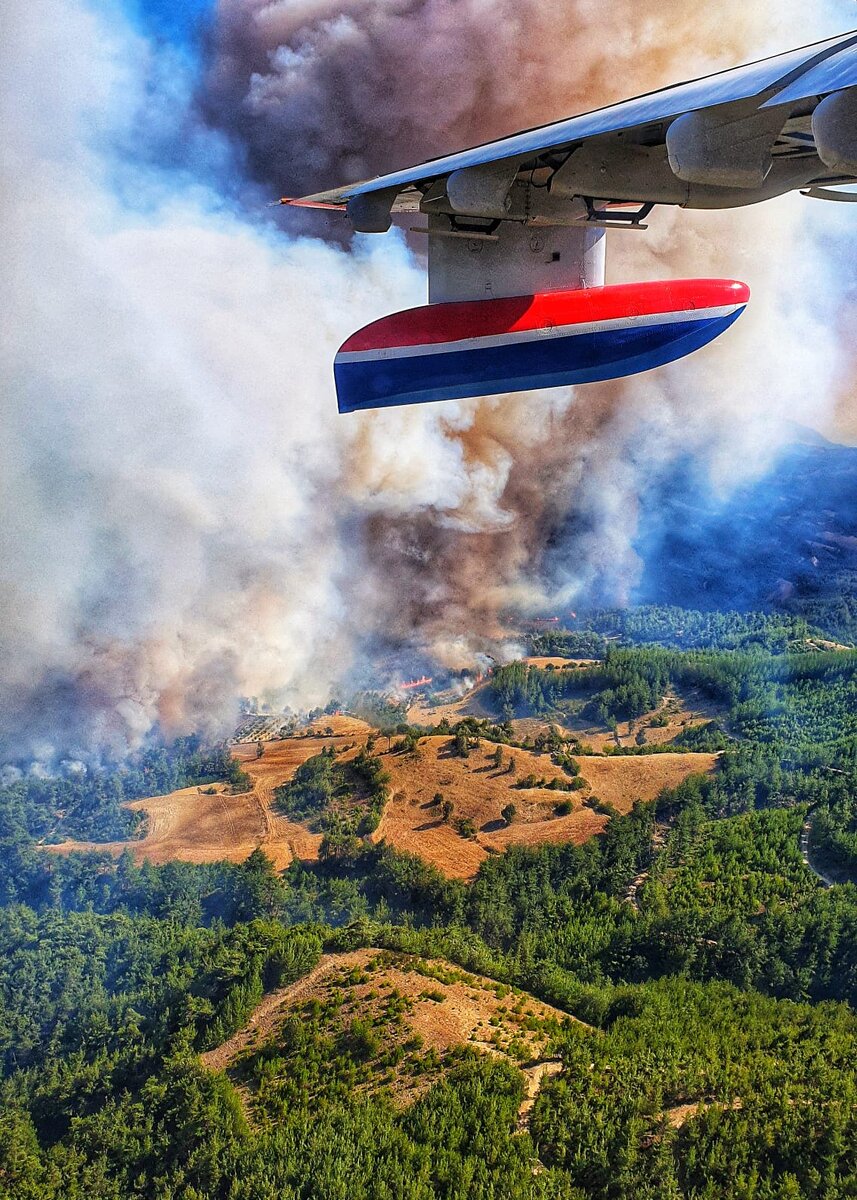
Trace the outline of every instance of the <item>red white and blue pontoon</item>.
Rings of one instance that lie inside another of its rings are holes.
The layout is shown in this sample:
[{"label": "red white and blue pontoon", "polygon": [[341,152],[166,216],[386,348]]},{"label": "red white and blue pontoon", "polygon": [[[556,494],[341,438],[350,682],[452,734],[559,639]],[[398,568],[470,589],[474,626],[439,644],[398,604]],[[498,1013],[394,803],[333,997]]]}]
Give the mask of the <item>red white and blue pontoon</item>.
[{"label": "red white and blue pontoon", "polygon": [[602,381],[646,371],[681,358],[716,338],[738,318],[749,300],[749,288],[740,282],[724,280],[679,280],[551,292],[529,296],[429,305],[394,314],[373,323],[349,337],[336,355],[334,370],[340,412],[362,409]]}]

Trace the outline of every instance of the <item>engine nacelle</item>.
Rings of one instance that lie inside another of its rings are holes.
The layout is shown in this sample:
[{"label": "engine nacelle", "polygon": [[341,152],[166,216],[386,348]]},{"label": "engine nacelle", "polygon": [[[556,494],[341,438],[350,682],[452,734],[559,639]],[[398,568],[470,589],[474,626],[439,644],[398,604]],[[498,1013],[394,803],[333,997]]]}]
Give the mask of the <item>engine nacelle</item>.
[{"label": "engine nacelle", "polygon": [[516,160],[502,160],[496,163],[463,168],[453,172],[446,181],[446,194],[453,211],[460,214],[492,218],[503,218],[508,214],[511,204],[510,191],[517,175],[518,165]]},{"label": "engine nacelle", "polygon": [[815,109],[812,119],[812,129],[818,154],[824,164],[837,174],[857,176],[857,88],[850,88],[826,97]]},{"label": "engine nacelle", "polygon": [[670,168],[678,178],[688,183],[727,188],[752,189],[762,187],[773,165],[772,150],[788,115],[777,109],[752,112],[736,121],[731,105],[726,116],[720,108],[703,109],[684,114],[672,122],[665,136]]}]

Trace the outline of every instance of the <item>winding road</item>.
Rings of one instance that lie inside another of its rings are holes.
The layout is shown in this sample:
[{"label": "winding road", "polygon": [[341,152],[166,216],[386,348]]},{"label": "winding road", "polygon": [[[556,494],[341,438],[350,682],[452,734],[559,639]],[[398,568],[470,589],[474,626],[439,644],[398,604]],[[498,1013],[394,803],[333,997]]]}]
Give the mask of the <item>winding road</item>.
[{"label": "winding road", "polygon": [[810,858],[809,851],[812,822],[812,815],[810,811],[807,816],[802,828],[800,839],[800,850],[804,863],[809,870],[822,882],[824,886],[829,888],[834,886],[835,882],[832,878],[825,874],[814,866]]}]

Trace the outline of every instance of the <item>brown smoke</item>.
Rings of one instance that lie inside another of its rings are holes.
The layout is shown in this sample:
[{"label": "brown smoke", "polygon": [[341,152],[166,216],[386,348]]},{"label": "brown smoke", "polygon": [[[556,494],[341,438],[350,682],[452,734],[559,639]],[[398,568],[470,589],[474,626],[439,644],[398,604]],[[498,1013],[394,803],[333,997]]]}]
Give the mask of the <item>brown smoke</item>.
[{"label": "brown smoke", "polygon": [[[219,0],[204,100],[208,113],[242,142],[253,172],[272,189],[298,194],[386,171],[783,48],[804,34],[792,5],[772,16],[769,6],[743,3],[702,7],[690,0],[557,3],[553,0],[338,0],[271,4],[264,0]],[[637,381],[587,388],[577,396],[529,396],[457,406],[453,425],[440,414],[439,426],[458,441],[471,487],[458,506],[375,514],[361,528],[374,607],[380,611],[379,626],[396,638],[459,648],[499,635],[498,614],[507,606],[542,605],[569,595],[624,602],[638,566],[631,545],[642,464],[633,459],[653,433],[646,455],[709,450],[729,475],[729,452],[748,399],[768,413],[752,381],[737,385],[732,404],[715,395],[727,359],[715,349],[706,357],[715,371],[663,372],[657,383]],[[679,218],[663,213],[645,246],[619,235],[610,250],[616,278],[743,273],[752,259],[756,281],[776,286],[776,247],[788,247],[795,217],[780,217],[783,228],[763,249],[756,240],[767,220],[750,217]],[[358,437],[352,472],[374,474],[378,425],[368,417]],[[551,568],[544,557],[560,534],[570,543]],[[764,453],[755,426],[742,471]],[[760,316],[754,333],[774,337],[778,331]],[[700,422],[699,408],[714,401],[717,408]],[[693,399],[685,394],[692,379],[699,390]]]}]

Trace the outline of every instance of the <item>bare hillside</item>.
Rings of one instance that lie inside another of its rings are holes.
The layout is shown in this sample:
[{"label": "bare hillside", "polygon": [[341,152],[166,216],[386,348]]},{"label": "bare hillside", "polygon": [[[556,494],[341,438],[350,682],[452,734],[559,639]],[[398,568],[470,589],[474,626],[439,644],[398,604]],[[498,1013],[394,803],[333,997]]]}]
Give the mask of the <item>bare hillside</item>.
[{"label": "bare hillside", "polygon": [[[240,1031],[220,1046],[201,1055],[203,1064],[211,1070],[227,1070],[250,1102],[259,1088],[256,1067],[283,1043],[283,1029],[291,1019],[313,1024],[319,1038],[347,1048],[359,1030],[363,1088],[370,1091],[382,1085],[391,1087],[399,1103],[409,1103],[439,1077],[466,1049],[502,1056],[528,1070],[528,1087],[521,1113],[527,1114],[543,1077],[559,1068],[549,1056],[551,1039],[572,1017],[524,992],[442,961],[375,949],[362,949],[351,952],[324,955],[315,969],[295,983],[267,995]],[[271,1066],[264,1070],[266,1086],[270,1084]]]}]

